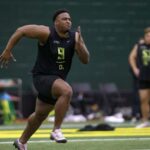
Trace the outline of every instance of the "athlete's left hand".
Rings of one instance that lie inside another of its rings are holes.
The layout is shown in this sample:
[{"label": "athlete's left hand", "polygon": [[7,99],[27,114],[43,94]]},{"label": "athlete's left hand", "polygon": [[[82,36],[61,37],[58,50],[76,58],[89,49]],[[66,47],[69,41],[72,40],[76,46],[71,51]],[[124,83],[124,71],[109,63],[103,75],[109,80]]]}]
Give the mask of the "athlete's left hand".
[{"label": "athlete's left hand", "polygon": [[82,49],[82,48],[84,44],[83,38],[81,33],[81,29],[80,26],[78,26],[77,31],[78,34],[76,44],[76,49],[78,50]]},{"label": "athlete's left hand", "polygon": [[78,41],[77,42],[81,44],[83,44],[84,43],[83,38],[81,32],[81,27],[79,25],[77,29],[78,35]]}]

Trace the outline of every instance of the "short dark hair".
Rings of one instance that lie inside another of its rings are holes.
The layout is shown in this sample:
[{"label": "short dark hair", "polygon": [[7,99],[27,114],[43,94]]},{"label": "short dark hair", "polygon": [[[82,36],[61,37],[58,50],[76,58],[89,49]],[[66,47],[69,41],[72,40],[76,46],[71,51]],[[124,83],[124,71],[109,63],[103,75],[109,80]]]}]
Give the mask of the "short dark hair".
[{"label": "short dark hair", "polygon": [[148,27],[144,29],[144,34],[146,34],[150,32],[150,27]]},{"label": "short dark hair", "polygon": [[54,22],[59,14],[67,12],[65,13],[69,13],[70,12],[66,9],[59,9],[56,11],[55,12],[53,15],[53,19],[52,17],[53,22]]}]

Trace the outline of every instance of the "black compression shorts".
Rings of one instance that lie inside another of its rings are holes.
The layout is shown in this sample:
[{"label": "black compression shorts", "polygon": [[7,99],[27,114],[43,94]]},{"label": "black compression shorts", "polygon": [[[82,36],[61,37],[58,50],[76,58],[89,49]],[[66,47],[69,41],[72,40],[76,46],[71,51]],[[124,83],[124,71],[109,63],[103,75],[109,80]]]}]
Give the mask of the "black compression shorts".
[{"label": "black compression shorts", "polygon": [[46,103],[53,105],[55,105],[55,104],[57,100],[57,99],[53,97],[51,92],[53,83],[55,80],[60,78],[60,77],[53,75],[34,75],[33,78],[33,82],[34,86],[38,93],[38,96],[39,100],[40,100]]},{"label": "black compression shorts", "polygon": [[142,80],[138,80],[137,83],[138,89],[150,89],[150,81]]}]

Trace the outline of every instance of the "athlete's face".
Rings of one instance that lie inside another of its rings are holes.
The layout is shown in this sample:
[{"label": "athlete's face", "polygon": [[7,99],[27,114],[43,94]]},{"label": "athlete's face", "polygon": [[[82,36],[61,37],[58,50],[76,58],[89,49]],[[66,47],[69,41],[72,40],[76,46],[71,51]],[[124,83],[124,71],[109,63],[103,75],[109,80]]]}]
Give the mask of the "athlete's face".
[{"label": "athlete's face", "polygon": [[144,40],[146,44],[150,44],[150,32],[146,33],[144,36]]},{"label": "athlete's face", "polygon": [[62,32],[68,32],[71,28],[72,24],[70,15],[69,14],[65,12],[66,13],[62,13],[58,15],[55,21],[55,24],[58,29]]}]

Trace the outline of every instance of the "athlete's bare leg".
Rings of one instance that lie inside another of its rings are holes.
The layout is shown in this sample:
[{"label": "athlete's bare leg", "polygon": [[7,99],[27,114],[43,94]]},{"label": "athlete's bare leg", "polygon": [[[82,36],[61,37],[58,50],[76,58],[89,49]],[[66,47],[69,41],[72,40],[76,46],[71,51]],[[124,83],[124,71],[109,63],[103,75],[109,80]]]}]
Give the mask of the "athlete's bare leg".
[{"label": "athlete's bare leg", "polygon": [[68,83],[61,79],[57,79],[56,81],[55,79],[52,89],[52,94],[58,99],[55,106],[55,117],[54,128],[53,130],[61,128],[61,125],[63,121],[65,115],[68,109],[72,95],[73,91],[72,93],[72,89],[71,87]]},{"label": "athlete's bare leg", "polygon": [[44,120],[45,120],[48,115],[50,111],[52,111],[54,107],[51,105],[43,102],[38,99],[37,99],[35,111],[33,114],[31,114],[28,120],[27,126],[26,127],[19,140],[22,144],[25,144],[33,134],[40,126]]},{"label": "athlete's bare leg", "polygon": [[149,105],[150,95],[150,90],[148,89],[141,89],[143,90],[139,90],[140,99],[141,103],[141,107],[142,119],[143,122],[148,121],[150,109]]}]

